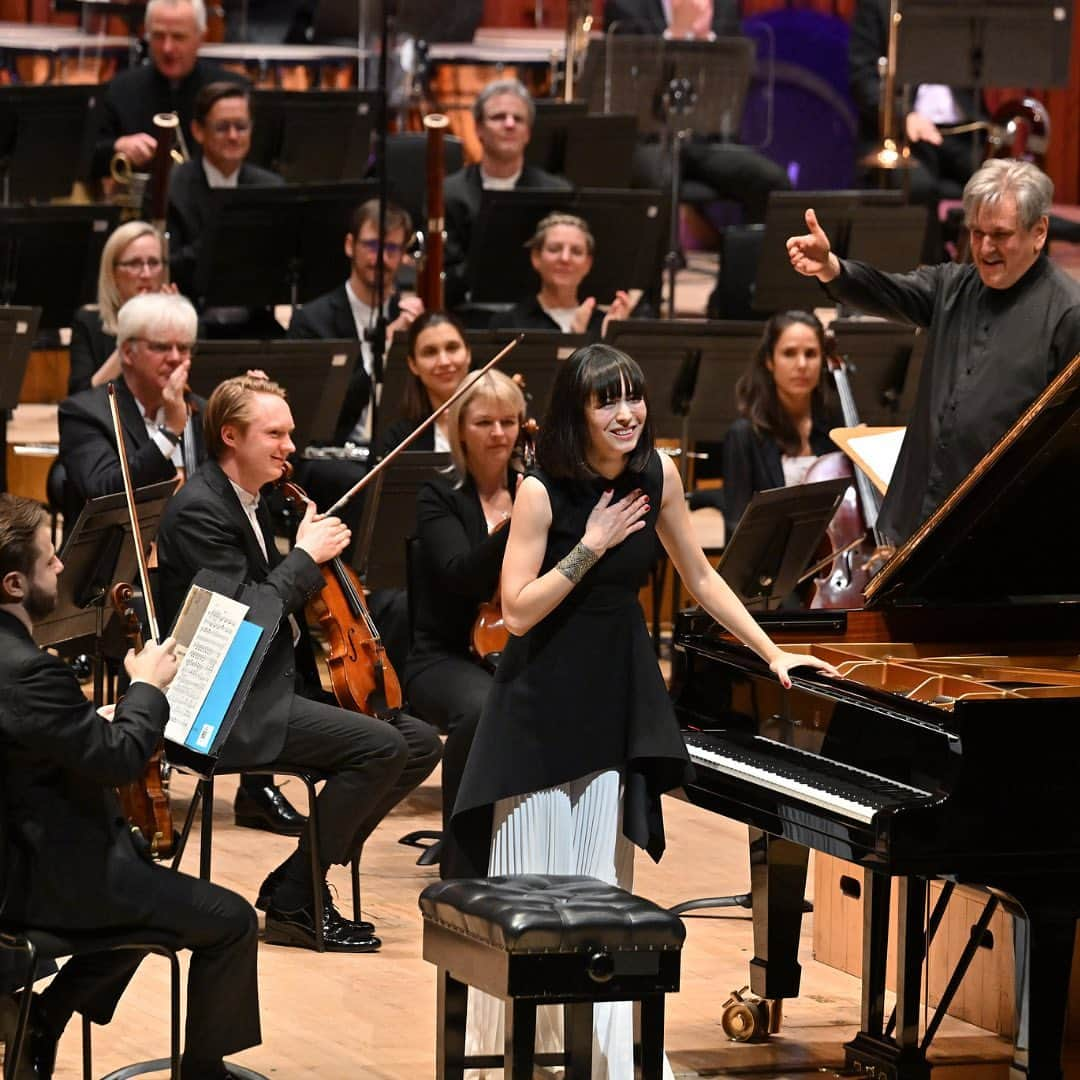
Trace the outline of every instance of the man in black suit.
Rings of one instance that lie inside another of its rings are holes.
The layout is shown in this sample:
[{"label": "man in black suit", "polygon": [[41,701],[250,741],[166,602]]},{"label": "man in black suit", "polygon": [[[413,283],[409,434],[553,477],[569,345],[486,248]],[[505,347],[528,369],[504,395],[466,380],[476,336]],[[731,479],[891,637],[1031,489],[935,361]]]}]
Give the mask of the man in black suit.
[{"label": "man in black suit", "polygon": [[[770,191],[790,189],[790,183],[783,169],[757,152],[733,142],[721,142],[711,137],[714,133],[705,134],[684,144],[681,160],[683,180],[696,180],[716,190],[720,197],[734,200],[741,205],[745,222],[763,222]],[[741,33],[737,0],[629,0],[606,0],[604,8],[605,28],[616,33],[648,35],[674,40],[707,40],[719,36],[737,36]],[[669,184],[666,151],[654,140],[637,146],[633,163],[633,186],[664,189]]]},{"label": "man in black suit", "polygon": [[196,95],[203,86],[222,79],[246,83],[243,77],[228,72],[211,62],[197,57],[206,29],[206,9],[203,0],[150,0],[146,7],[145,24],[149,42],[150,62],[119,73],[108,83],[99,110],[98,128],[90,172],[95,178],[107,176],[114,153],[123,153],[135,169],[145,170],[153,157],[157,144],[157,129],[152,120],[157,113],[177,112],[186,148],[193,150],[191,123]]},{"label": "man in black suit", "polygon": [[[124,304],[118,315],[117,347],[121,356],[122,375],[114,382],[133,486],[139,488],[193,473],[206,457],[200,414],[205,402],[186,391],[197,328],[197,316],[190,302],[178,295],[151,293],[138,295]],[[59,410],[60,460],[66,472],[65,520],[74,523],[85,500],[124,490],[106,384],[81,392],[61,403]],[[306,820],[286,799],[269,774],[244,774],[236,798],[236,824],[291,835],[300,835]]]},{"label": "man in black suit", "polygon": [[312,882],[306,834],[296,851],[264,880],[257,905],[266,909],[266,942],[314,948],[313,889],[323,889],[326,948],[352,952],[372,952],[380,946],[371,923],[348,921],[334,909],[324,876],[331,863],[348,864],[383,817],[431,772],[442,753],[438,737],[428,725],[397,710],[382,720],[338,708],[321,689],[310,644],[301,622],[304,605],[325,586],[321,565],[341,554],[348,542],[350,530],[336,517],[316,518],[313,503],[307,507],[292,551],[282,559],[276,549],[260,489],[280,478],[287,456],[294,451],[292,415],[280,386],[263,379],[240,375],[217,386],[207,405],[204,420],[210,459],[170,501],[160,524],[157,540],[163,612],[168,619],[178,611],[197,572],[204,567],[281,599],[285,613],[245,705],[224,747],[222,762],[228,765],[284,764],[316,770],[328,777],[318,799],[321,880]]},{"label": "man in black suit", "polygon": [[208,217],[211,190],[253,186],[282,186],[285,181],[277,174],[246,162],[251,144],[252,122],[250,92],[246,86],[233,82],[221,81],[205,85],[196,96],[191,133],[202,151],[200,159],[187,162],[175,168],[170,177],[167,213],[167,228],[170,244],[169,258],[172,278],[185,295],[194,295],[194,275],[197,265],[201,241]]},{"label": "man in black suit", "polygon": [[446,178],[444,185],[446,237],[444,256],[446,306],[453,307],[466,299],[467,281],[467,259],[475,221],[480,211],[484,191],[520,189],[566,191],[572,186],[566,181],[524,161],[535,117],[535,106],[525,86],[518,79],[500,79],[485,86],[474,102],[472,111],[482,151],[481,162],[467,166]]},{"label": "man in black suit", "polygon": [[[55,607],[61,563],[54,552],[46,513],[33,501],[3,493],[0,497],[0,686],[0,789],[3,793],[2,865],[4,878],[0,911],[5,923],[66,932],[147,929],[175,934],[192,953],[188,983],[186,1036],[181,1075],[186,1080],[214,1080],[228,1076],[222,1056],[260,1043],[257,973],[257,919],[250,905],[230,891],[150,862],[137,851],[113,788],[140,779],[168,720],[169,706],[162,692],[177,670],[173,643],[151,644],[124,660],[131,682],[110,723],[87,701],[69,667],[34,644],[32,625]],[[52,1077],[58,1036],[76,1010],[99,1024],[107,1023],[143,954],[116,952],[73,957],[31,1005],[31,1035],[19,1076]]]}]

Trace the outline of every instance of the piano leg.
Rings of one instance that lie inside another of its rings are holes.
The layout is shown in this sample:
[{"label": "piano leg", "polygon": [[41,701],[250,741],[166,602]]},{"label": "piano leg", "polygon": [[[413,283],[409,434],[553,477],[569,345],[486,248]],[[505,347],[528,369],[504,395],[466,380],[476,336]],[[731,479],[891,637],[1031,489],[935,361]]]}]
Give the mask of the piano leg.
[{"label": "piano leg", "polygon": [[897,1036],[893,1038],[886,1035],[884,1010],[891,881],[889,877],[866,870],[864,884],[863,962],[861,1028],[853,1040],[845,1045],[845,1066],[884,1080],[929,1080],[930,1069],[919,1041],[919,1013],[921,973],[925,948],[924,924],[927,889],[926,882],[918,878],[900,878],[898,884],[897,971]]},{"label": "piano leg", "polygon": [[750,865],[755,955],[750,964],[751,990],[760,998],[772,1000],[798,996],[802,969],[797,960],[805,893],[809,848],[749,827]]},{"label": "piano leg", "polygon": [[1070,912],[1035,910],[1028,910],[1027,942],[1028,1036],[1026,1051],[1017,1046],[1010,1071],[1010,1080],[1060,1080],[1063,1075],[1061,1059],[1069,989],[1072,957],[1076,931],[1076,919]]}]

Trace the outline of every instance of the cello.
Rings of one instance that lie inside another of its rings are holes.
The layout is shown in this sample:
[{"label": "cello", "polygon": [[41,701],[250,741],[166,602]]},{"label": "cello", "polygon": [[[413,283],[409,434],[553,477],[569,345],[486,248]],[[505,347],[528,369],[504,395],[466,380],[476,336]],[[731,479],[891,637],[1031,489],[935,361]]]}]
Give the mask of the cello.
[{"label": "cello", "polygon": [[[863,606],[863,589],[891,553],[892,548],[876,529],[880,507],[880,494],[862,470],[853,466],[846,454],[839,451],[821,456],[806,473],[805,483],[852,476],[854,483],[847,490],[828,527],[826,537],[831,548],[824,573],[814,578],[814,591],[810,608],[859,608]],[[836,386],[845,427],[856,427],[861,424],[848,376],[848,365],[836,350],[834,336],[826,334],[826,364]]]}]

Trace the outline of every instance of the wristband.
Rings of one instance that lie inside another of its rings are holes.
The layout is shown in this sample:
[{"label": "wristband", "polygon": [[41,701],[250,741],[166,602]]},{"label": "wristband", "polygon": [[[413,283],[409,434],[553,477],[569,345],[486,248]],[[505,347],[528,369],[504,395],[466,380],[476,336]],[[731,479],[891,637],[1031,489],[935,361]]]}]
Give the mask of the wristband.
[{"label": "wristband", "polygon": [[555,568],[573,584],[579,583],[585,575],[599,560],[600,556],[580,542],[563,558],[557,563]]},{"label": "wristband", "polygon": [[157,427],[158,432],[162,434],[174,446],[180,446],[181,437],[168,428],[165,424],[159,424]]}]

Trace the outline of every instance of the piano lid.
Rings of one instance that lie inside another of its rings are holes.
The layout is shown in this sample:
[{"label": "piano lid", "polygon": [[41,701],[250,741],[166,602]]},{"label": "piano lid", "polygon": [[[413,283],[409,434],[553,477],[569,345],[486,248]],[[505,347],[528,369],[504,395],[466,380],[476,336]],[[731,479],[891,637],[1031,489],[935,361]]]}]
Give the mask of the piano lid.
[{"label": "piano lid", "polygon": [[1028,605],[1075,604],[1080,627],[1080,354],[1051,383],[948,498],[870,582],[865,593],[868,608],[904,605]]}]

